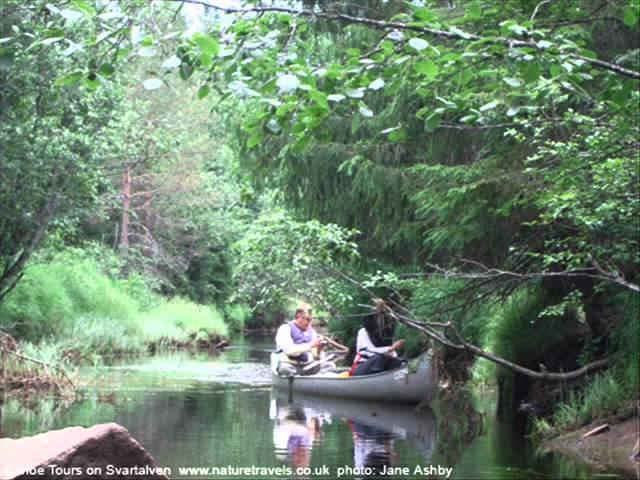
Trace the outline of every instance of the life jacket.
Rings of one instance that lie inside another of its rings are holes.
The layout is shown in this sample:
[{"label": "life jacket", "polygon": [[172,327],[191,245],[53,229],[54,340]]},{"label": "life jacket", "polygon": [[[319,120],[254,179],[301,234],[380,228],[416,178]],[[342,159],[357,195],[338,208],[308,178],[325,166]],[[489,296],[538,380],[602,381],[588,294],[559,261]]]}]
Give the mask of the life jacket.
[{"label": "life jacket", "polygon": [[[288,322],[291,333],[291,336],[295,344],[308,343],[313,340],[313,330],[311,326],[306,330],[301,330],[293,321]],[[306,363],[314,359],[310,352],[304,352],[295,356],[283,354],[281,357],[281,361],[286,361],[298,363]]]}]

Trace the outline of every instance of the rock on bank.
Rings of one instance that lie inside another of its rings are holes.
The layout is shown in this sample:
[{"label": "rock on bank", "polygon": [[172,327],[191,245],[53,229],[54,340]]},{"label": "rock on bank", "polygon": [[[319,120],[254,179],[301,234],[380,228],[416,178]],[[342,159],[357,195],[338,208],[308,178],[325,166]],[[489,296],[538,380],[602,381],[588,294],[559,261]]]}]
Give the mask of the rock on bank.
[{"label": "rock on bank", "polygon": [[166,469],[159,468],[153,458],[129,433],[125,428],[115,423],[107,423],[88,428],[80,427],[72,427],[19,439],[0,438],[0,480],[21,480],[32,479],[47,480],[92,478],[97,479],[167,479]]}]

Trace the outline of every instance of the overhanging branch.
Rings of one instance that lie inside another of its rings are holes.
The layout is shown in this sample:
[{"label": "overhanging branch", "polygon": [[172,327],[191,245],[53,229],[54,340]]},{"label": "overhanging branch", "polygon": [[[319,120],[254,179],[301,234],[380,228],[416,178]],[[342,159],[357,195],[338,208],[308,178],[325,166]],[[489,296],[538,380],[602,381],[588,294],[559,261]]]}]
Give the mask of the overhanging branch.
[{"label": "overhanging branch", "polygon": [[[229,14],[266,13],[272,12],[277,13],[286,13],[306,17],[316,17],[331,21],[336,21],[353,24],[360,24],[379,29],[411,31],[432,37],[448,40],[479,41],[496,44],[504,45],[511,49],[525,47],[540,51],[544,51],[532,40],[518,40],[501,37],[490,38],[468,33],[458,29],[455,32],[435,29],[422,26],[393,21],[377,20],[334,12],[327,12],[295,9],[286,7],[266,6],[259,6],[248,8],[225,7],[211,4],[203,0],[171,0],[192,4],[199,5]],[[581,60],[597,68],[604,69],[619,75],[635,79],[640,79],[640,72],[628,69],[612,63],[571,53],[569,57]]]}]

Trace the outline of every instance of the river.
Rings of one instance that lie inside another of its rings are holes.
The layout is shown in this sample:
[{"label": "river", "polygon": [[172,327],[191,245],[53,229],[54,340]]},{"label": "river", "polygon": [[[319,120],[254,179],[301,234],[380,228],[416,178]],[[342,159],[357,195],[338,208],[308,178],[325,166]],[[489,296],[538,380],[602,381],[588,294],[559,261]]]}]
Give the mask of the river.
[{"label": "river", "polygon": [[[22,402],[8,397],[0,408],[0,436],[17,438],[74,425],[89,426],[100,423],[116,422],[124,426],[156,459],[161,467],[169,467],[174,478],[365,478],[375,471],[386,478],[456,478],[491,479],[602,478],[601,474],[554,454],[537,452],[530,443],[495,419],[496,395],[475,393],[467,398],[442,401],[418,413],[411,407],[314,398],[294,397],[292,402],[271,389],[268,363],[272,340],[268,338],[238,338],[226,352],[173,352],[144,357],[122,358],[82,368],[79,373],[83,386],[77,400],[65,402],[54,398],[38,398]],[[179,470],[185,468],[207,468],[209,475],[204,475],[204,470]]]}]

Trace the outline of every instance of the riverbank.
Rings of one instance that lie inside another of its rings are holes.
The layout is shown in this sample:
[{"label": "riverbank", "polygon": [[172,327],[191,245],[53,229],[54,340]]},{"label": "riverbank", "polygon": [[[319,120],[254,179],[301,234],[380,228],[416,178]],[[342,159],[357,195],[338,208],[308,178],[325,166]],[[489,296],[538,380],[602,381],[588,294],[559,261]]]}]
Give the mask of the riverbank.
[{"label": "riverbank", "polygon": [[0,332],[0,394],[7,394],[22,398],[41,393],[53,393],[59,396],[72,396],[76,390],[76,378],[77,367],[83,363],[95,361],[105,355],[116,357],[127,355],[139,356],[145,354],[153,354],[165,351],[190,350],[222,350],[230,345],[228,338],[213,332],[201,332],[189,334],[186,340],[172,338],[162,339],[162,341],[144,343],[145,349],[141,351],[126,352],[110,351],[99,351],[88,354],[79,349],[67,348],[56,342],[45,342],[38,344],[17,341],[8,334]]},{"label": "riverbank", "polygon": [[633,478],[640,479],[640,464],[631,458],[632,451],[640,435],[640,423],[638,415],[620,422],[608,424],[608,428],[601,433],[595,434],[584,438],[585,434],[602,425],[602,421],[591,424],[569,433],[564,434],[544,442],[543,446],[544,450],[553,450],[582,461],[599,471],[610,473],[615,472],[627,478]]}]

